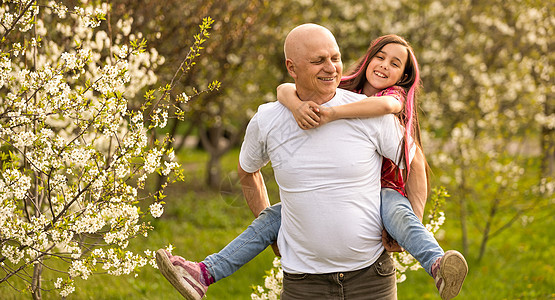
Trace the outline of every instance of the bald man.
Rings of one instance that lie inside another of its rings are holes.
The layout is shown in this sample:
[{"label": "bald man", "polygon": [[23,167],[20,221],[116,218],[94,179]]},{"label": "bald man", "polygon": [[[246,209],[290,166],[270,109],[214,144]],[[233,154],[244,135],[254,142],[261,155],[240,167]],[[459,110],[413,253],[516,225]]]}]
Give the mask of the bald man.
[{"label": "bald man", "polygon": [[[248,126],[240,153],[238,169],[247,203],[255,216],[270,205],[259,169],[271,161],[280,191],[281,203],[281,227],[277,238],[284,275],[283,299],[396,299],[395,270],[391,259],[384,250],[381,240],[382,225],[380,214],[380,173],[382,156],[399,162],[399,148],[404,132],[393,115],[364,119],[346,119],[333,122],[312,130],[304,131],[299,128],[289,110],[277,102],[261,105]],[[337,88],[343,71],[340,50],[331,32],[322,26],[311,24],[304,24],[293,29],[286,38],[284,48],[288,73],[294,78],[299,97],[304,101],[311,101],[329,107],[357,101],[366,97]]]},{"label": "bald man", "polygon": [[[290,111],[278,102],[263,104],[248,125],[239,158],[238,172],[246,200],[256,219],[246,230],[219,252],[211,255],[199,263],[192,262],[161,249],[156,252],[157,263],[163,275],[185,298],[197,300],[204,297],[209,286],[233,273],[277,240],[282,257],[284,275],[282,299],[396,299],[395,270],[391,259],[385,252],[381,241],[382,225],[380,214],[380,181],[382,156],[398,161],[403,132],[396,119],[391,115],[376,118],[339,120],[309,131],[299,129]],[[329,107],[362,100],[365,96],[337,89],[342,73],[341,55],[334,37],[326,28],[313,24],[304,24],[293,29],[286,38],[284,48],[287,70],[295,81],[298,95],[304,101],[311,101]],[[271,160],[282,202],[271,207],[260,169]]]}]

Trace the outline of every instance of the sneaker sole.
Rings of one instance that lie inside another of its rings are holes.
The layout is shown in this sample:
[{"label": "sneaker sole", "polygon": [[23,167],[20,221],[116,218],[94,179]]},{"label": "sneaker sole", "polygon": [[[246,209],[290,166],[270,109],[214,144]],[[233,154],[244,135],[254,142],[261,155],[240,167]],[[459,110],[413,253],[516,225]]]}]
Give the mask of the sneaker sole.
[{"label": "sneaker sole", "polygon": [[197,292],[183,277],[185,277],[192,282],[197,281],[186,272],[180,274],[175,266],[171,262],[167,254],[164,249],[160,249],[156,251],[156,262],[159,269],[164,277],[177,289],[180,294],[188,300],[201,300],[202,297]]},{"label": "sneaker sole", "polygon": [[439,275],[443,280],[443,288],[440,293],[441,298],[444,300],[448,300],[453,298],[457,296],[461,289],[466,276],[468,272],[468,266],[466,261],[463,255],[457,251],[453,250],[448,250],[444,255],[440,263]]}]

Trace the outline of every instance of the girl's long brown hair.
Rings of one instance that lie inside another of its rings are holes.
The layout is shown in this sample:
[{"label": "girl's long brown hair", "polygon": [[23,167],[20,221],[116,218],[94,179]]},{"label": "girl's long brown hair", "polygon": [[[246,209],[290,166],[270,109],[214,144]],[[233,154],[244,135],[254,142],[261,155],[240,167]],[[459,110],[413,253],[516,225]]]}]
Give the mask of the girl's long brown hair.
[{"label": "girl's long brown hair", "polygon": [[[407,176],[410,169],[410,165],[408,161],[408,152],[409,146],[406,141],[410,135],[422,151],[421,134],[418,116],[418,109],[417,94],[421,85],[420,80],[418,64],[412,48],[406,40],[397,35],[392,34],[379,37],[373,41],[365,53],[346,73],[347,75],[343,77],[339,86],[341,88],[360,93],[362,93],[364,85],[366,81],[366,70],[372,58],[377,55],[385,45],[392,43],[399,44],[407,48],[408,57],[401,81],[396,84],[404,89],[407,94],[407,98],[401,111],[398,116],[405,129],[405,136],[403,144],[403,153],[401,157],[405,160],[407,168],[406,167]],[[424,156],[427,175],[428,175],[429,168]],[[427,181],[429,185],[428,176]]]}]

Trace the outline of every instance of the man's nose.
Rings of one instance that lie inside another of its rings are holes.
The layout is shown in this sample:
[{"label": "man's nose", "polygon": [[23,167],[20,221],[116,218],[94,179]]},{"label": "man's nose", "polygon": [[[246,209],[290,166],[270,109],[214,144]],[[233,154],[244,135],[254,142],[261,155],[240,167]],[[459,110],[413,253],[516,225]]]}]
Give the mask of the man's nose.
[{"label": "man's nose", "polygon": [[336,72],[336,67],[334,63],[330,60],[326,60],[324,64],[324,70],[327,72],[332,73]]}]

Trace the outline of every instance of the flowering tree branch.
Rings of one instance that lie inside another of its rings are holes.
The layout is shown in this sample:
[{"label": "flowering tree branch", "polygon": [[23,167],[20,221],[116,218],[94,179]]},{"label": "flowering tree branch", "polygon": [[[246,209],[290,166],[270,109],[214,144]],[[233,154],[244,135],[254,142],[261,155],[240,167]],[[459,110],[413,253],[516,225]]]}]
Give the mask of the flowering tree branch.
[{"label": "flowering tree branch", "polygon": [[[18,278],[30,283],[29,290],[34,299],[41,299],[41,290],[57,289],[63,298],[73,292],[75,278],[87,279],[100,267],[111,275],[129,274],[148,264],[154,266],[154,251],[146,250],[141,255],[126,250],[130,240],[153,229],[146,220],[162,216],[165,184],[155,191],[145,191],[145,182],[151,174],[160,173],[174,181],[183,179],[173,150],[167,147],[167,139],[148,141],[149,132],[164,126],[168,117],[167,106],[174,105],[169,98],[170,89],[164,88],[160,101],[145,106],[139,111],[127,111],[128,97],[133,97],[139,90],[157,82],[149,67],[163,62],[154,49],[146,51],[146,41],[122,44],[123,33],[130,35],[129,22],[117,22],[115,37],[97,29],[110,7],[101,3],[96,6],[75,7],[68,19],[55,25],[46,23],[55,13],[61,19],[66,19],[67,7],[53,0],[39,12],[37,1],[21,1],[0,11],[5,30],[0,55],[0,165],[3,171],[0,175],[0,270],[0,283],[13,281]],[[190,55],[180,67],[182,73],[188,71],[194,63],[212,21],[207,17]],[[41,272],[62,268],[49,266],[51,258],[65,263],[67,276],[42,285]],[[33,65],[29,67],[26,52],[33,50]],[[72,43],[57,43],[60,36]],[[17,27],[21,34],[7,35]],[[155,121],[145,126],[144,117]],[[10,11],[20,11],[15,19]],[[147,93],[147,102],[155,93]]]}]

